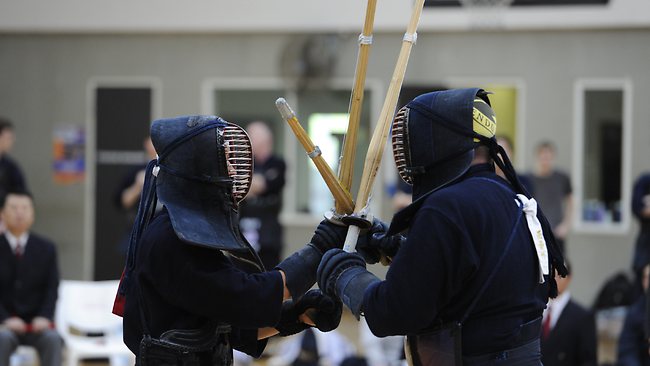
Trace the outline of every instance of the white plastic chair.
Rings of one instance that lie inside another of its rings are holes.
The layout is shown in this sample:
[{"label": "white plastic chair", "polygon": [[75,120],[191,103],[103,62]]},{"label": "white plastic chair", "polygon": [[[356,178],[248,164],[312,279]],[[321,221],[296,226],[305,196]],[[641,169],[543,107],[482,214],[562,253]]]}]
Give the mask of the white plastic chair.
[{"label": "white plastic chair", "polygon": [[[67,366],[78,366],[81,359],[94,358],[108,358],[112,366],[123,366],[127,364],[133,365],[135,360],[133,355],[123,342],[122,337],[122,318],[112,314],[112,307],[119,281],[83,281],[61,280],[59,287],[59,298],[56,313],[56,326],[65,342],[66,354],[65,361]],[[88,336],[88,334],[99,334],[103,336]]]}]

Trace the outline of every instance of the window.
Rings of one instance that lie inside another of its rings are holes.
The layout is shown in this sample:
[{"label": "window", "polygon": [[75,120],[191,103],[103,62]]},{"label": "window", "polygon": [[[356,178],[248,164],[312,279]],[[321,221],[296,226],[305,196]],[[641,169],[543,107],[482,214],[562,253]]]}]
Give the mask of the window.
[{"label": "window", "polygon": [[[322,152],[323,157],[330,167],[336,172],[338,171],[339,158],[343,145],[349,119],[348,113],[314,113],[309,116],[307,123],[309,135],[312,141],[316,141]],[[308,197],[314,197],[302,203],[302,211],[314,213],[325,212],[332,208],[332,200],[328,197],[331,195],[326,185],[324,185],[319,173],[314,164],[309,164],[309,180]]]},{"label": "window", "polygon": [[577,230],[615,232],[626,229],[629,219],[627,204],[630,192],[629,169],[626,163],[630,161],[630,117],[631,84],[624,80],[587,80],[576,83],[576,126],[575,135],[577,139],[574,152],[575,160],[574,179],[576,183],[577,219],[576,224]]},{"label": "window", "polygon": [[[333,171],[338,172],[338,162],[348,122],[347,114],[350,96],[350,91],[346,89],[338,90],[322,90],[304,91],[297,96],[298,104],[296,112],[303,126],[311,137],[315,145],[319,146]],[[295,162],[297,171],[296,180],[296,211],[318,215],[322,215],[324,207],[331,208],[333,204],[332,196],[317,172],[311,161],[304,155],[304,151],[300,151]],[[372,94],[367,90],[364,94],[364,106],[362,110],[354,168],[354,176],[352,186],[352,197],[355,198],[363,168],[363,163],[371,134],[369,130],[370,122],[369,102]],[[299,172],[311,172],[303,175]],[[336,149],[333,151],[325,151],[330,149]],[[321,188],[315,191],[317,187]]]}]

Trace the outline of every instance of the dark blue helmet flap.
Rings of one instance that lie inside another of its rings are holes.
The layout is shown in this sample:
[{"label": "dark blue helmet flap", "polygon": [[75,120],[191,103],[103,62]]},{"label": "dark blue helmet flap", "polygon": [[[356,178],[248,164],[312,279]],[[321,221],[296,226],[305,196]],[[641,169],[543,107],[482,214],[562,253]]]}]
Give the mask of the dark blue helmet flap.
[{"label": "dark blue helmet flap", "polygon": [[186,116],[153,121],[151,129],[151,138],[159,157],[156,184],[158,198],[168,210],[173,228],[180,239],[191,244],[229,251],[248,251],[250,247],[239,231],[237,204],[232,194],[232,180],[228,174],[223,137],[223,129],[228,123],[216,116]]}]

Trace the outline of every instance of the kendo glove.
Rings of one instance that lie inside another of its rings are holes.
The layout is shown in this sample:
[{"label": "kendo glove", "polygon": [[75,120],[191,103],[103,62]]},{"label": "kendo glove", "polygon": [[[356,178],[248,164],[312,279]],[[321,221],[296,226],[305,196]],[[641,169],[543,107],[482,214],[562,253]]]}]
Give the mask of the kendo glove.
[{"label": "kendo glove", "polygon": [[325,219],[319,223],[309,243],[303,248],[282,261],[276,268],[283,271],[286,277],[286,285],[293,299],[300,298],[316,281],[316,270],[324,253],[331,248],[339,248],[343,246],[347,232],[347,227],[335,224]]},{"label": "kendo glove", "polygon": [[317,271],[317,278],[319,287],[328,295],[340,299],[351,311],[354,316],[359,319],[362,312],[362,307],[364,295],[367,288],[371,285],[381,281],[375,276],[366,270],[366,264],[363,258],[357,253],[348,253],[340,249],[332,249],[323,256]]},{"label": "kendo glove", "polygon": [[389,236],[385,234],[388,230],[388,225],[380,220],[375,218],[372,226],[365,235],[361,237],[357,243],[356,248],[357,252],[363,257],[366,263],[371,264],[377,263],[384,258],[383,264],[388,264],[397,253],[403,242],[407,239],[403,236],[398,234]]},{"label": "kendo glove", "polygon": [[312,244],[324,254],[326,252],[330,249],[337,248],[342,248],[345,241],[348,230],[348,226],[340,225],[325,219],[320,222],[313,235],[310,242]]},{"label": "kendo glove", "polygon": [[342,302],[325,294],[320,290],[314,289],[309,291],[295,303],[291,299],[283,303],[280,321],[275,327],[279,332],[279,336],[287,336],[295,334],[311,327],[300,320],[300,315],[306,312],[306,314],[320,331],[327,332],[336,329],[340,323],[342,312]]}]

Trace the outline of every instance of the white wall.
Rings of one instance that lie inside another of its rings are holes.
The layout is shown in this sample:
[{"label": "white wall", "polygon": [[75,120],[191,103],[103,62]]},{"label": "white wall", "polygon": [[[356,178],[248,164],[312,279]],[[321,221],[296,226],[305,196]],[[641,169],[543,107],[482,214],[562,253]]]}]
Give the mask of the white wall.
[{"label": "white wall", "polygon": [[[297,0],[270,1],[266,0],[194,0],[187,2],[175,0],[141,0],[137,1],[119,0],[104,1],[70,0],[45,1],[41,0],[0,0],[0,32],[116,32],[121,33],[144,32],[209,32],[232,33],[285,32],[356,32],[361,30],[366,1],[334,0],[327,1]],[[650,26],[650,2],[643,0],[612,0],[605,6],[516,7],[504,11],[500,27],[507,29],[582,29],[605,28],[633,28]],[[420,31],[459,30],[470,29],[474,20],[462,9],[444,9],[435,7],[425,9],[421,21]],[[376,31],[403,31],[410,15],[410,0],[380,0],[377,7],[375,25]]]}]

